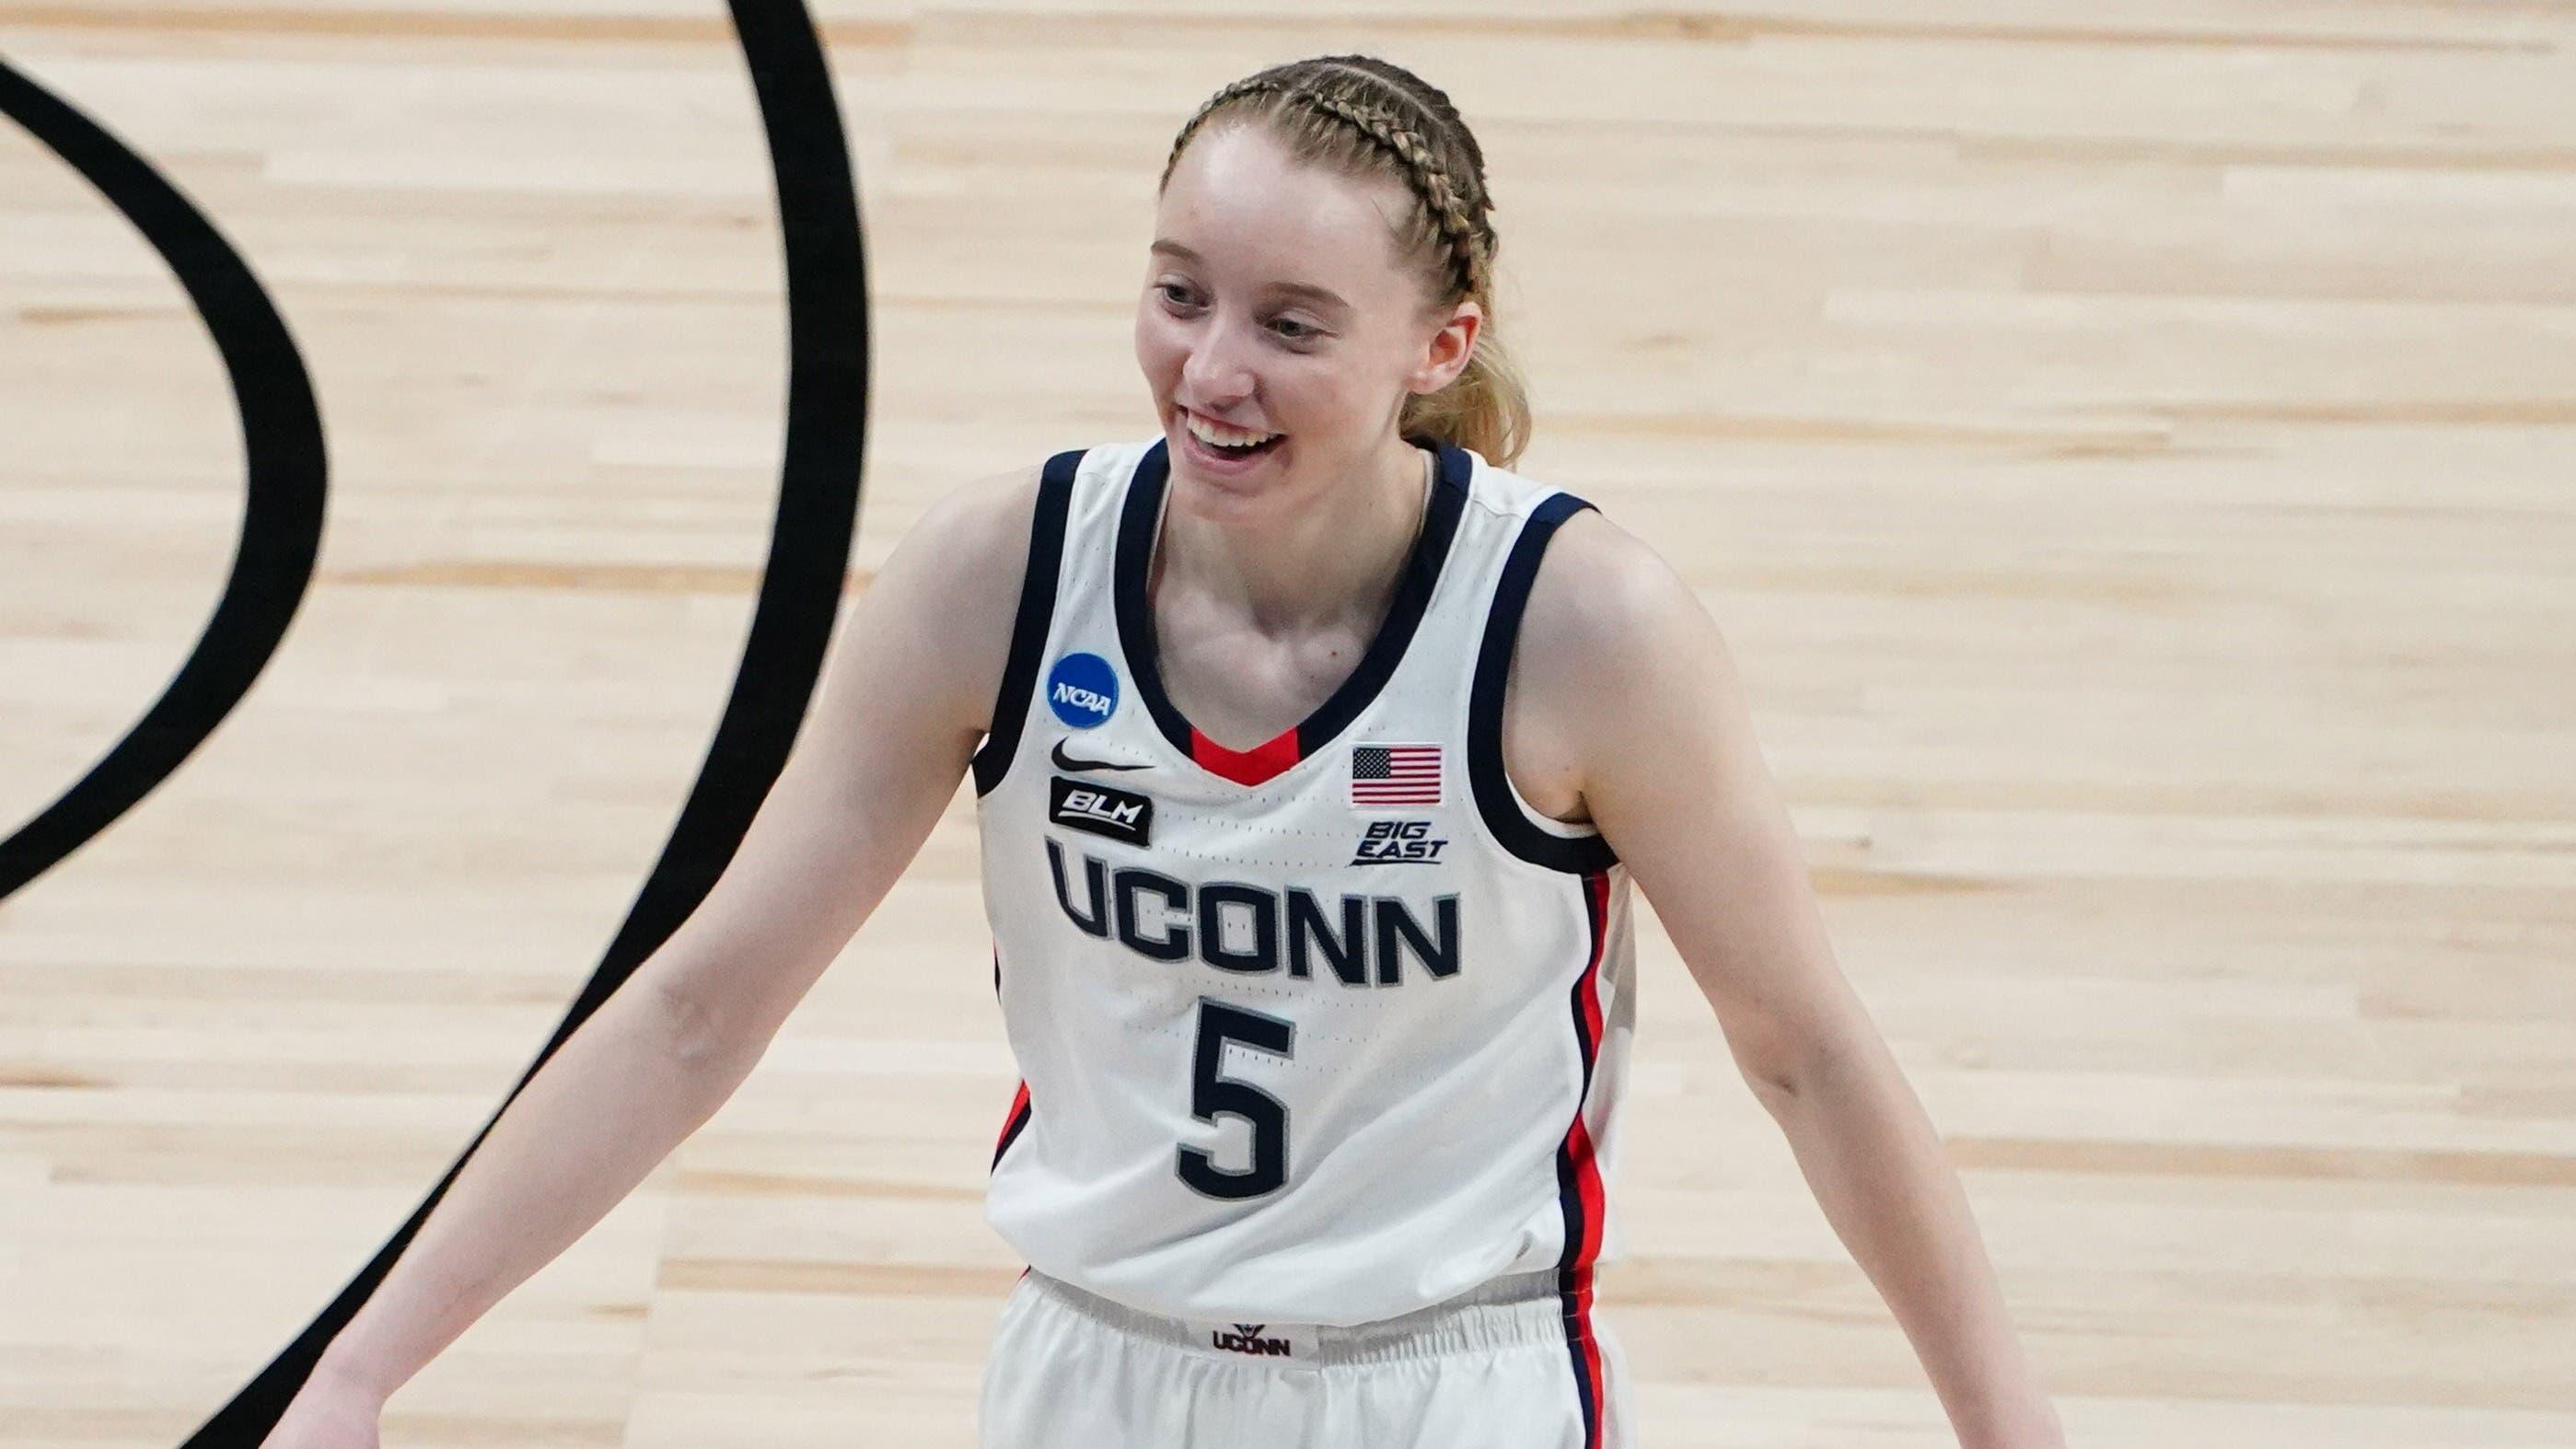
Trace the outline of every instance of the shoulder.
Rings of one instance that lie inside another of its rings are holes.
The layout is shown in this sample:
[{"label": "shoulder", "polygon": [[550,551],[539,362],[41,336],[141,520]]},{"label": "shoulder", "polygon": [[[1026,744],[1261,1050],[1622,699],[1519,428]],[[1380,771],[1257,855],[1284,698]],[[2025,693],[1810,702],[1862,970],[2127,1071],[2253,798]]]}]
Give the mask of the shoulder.
[{"label": "shoulder", "polygon": [[[1668,687],[1704,690],[1712,684],[1705,669],[1721,651],[1715,623],[1688,582],[1657,550],[1593,508],[1567,516],[1550,539],[1532,579],[1512,660],[1512,689],[1533,765],[1551,775],[1559,793],[1589,798],[1589,782],[1641,748],[1634,726],[1657,713],[1645,696]],[[1623,708],[1604,709],[1604,701],[1618,701]]]},{"label": "shoulder", "polygon": [[943,704],[964,722],[983,729],[999,692],[1017,616],[1044,466],[1041,461],[962,483],[937,496],[905,530],[865,587],[862,604],[874,631],[895,631],[920,642],[922,678],[937,680]]},{"label": "shoulder", "polygon": [[947,574],[962,578],[991,578],[994,567],[1017,562],[1025,555],[1045,465],[1033,463],[957,485],[935,499],[903,536],[896,551],[934,554]]},{"label": "shoulder", "polygon": [[1547,544],[1531,582],[1516,663],[1559,684],[1583,685],[1630,677],[1626,672],[1690,647],[1708,618],[1693,589],[1655,549],[1593,508],[1566,517]]},{"label": "shoulder", "polygon": [[959,484],[934,499],[901,535],[879,576],[901,573],[918,580],[925,595],[935,595],[945,608],[965,611],[960,623],[987,617],[1008,619],[1014,612],[1033,535],[1045,464],[1033,463]]}]

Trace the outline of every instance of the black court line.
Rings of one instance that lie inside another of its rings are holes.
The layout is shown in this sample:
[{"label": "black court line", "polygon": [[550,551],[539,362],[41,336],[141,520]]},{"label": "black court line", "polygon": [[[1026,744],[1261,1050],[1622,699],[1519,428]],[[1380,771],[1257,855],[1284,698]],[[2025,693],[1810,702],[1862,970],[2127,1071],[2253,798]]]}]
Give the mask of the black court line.
[{"label": "black court line", "polygon": [[156,701],[75,784],[0,842],[0,902],[78,851],[172,775],[238,705],[277,651],[311,581],[327,504],[327,455],[313,387],[284,321],[252,271],[207,218],[146,161],[76,109],[0,59],[0,110],[84,177],[160,254],[190,299],[220,353],[236,400],[247,466],[246,501],[234,564],[200,638]]},{"label": "black court line", "polygon": [[869,370],[864,248],[853,173],[820,37],[800,0],[730,0],[734,27],[754,83],[770,151],[786,256],[790,357],[784,454],[769,557],[734,687],[701,772],[668,842],[592,978],[521,1080],[415,1212],[359,1275],[277,1357],[185,1442],[192,1449],[246,1449],[266,1437],[333,1338],[371,1295],[503,1111],[567,1038],[697,906],[731,859],[787,757],[819,677],[845,577],[860,497]]}]

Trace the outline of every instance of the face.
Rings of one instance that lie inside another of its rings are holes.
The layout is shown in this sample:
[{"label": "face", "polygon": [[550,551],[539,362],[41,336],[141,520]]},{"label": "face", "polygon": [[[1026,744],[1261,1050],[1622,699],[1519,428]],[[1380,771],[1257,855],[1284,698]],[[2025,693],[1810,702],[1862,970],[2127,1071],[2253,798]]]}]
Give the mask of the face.
[{"label": "face", "polygon": [[[1431,312],[1424,282],[1397,252],[1396,228],[1414,202],[1395,180],[1363,182],[1296,163],[1264,131],[1234,126],[1192,138],[1159,202],[1135,331],[1137,357],[1157,405],[1172,462],[1174,500],[1209,516],[1245,521],[1284,516],[1355,480],[1366,480],[1412,452],[1395,431],[1405,397],[1446,386],[1467,364],[1482,312],[1472,300]],[[1203,451],[1184,423],[1187,413],[1246,432],[1282,435],[1249,460],[1218,460]]]}]

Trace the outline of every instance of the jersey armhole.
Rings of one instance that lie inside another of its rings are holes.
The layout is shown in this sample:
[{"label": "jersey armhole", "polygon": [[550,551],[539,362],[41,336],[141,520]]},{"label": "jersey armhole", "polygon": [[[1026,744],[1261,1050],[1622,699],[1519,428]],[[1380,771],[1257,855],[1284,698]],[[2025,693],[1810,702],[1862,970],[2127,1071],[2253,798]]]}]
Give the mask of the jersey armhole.
[{"label": "jersey armhole", "polygon": [[970,759],[978,798],[999,786],[1017,752],[1057,596],[1072,481],[1086,450],[1072,449],[1052,456],[1044,467],[1037,492],[1020,595],[1005,666],[986,738]]},{"label": "jersey armhole", "polygon": [[1471,683],[1467,745],[1469,782],[1480,816],[1494,840],[1513,855],[1538,865],[1575,874],[1603,870],[1618,862],[1616,852],[1602,835],[1533,812],[1509,778],[1500,741],[1509,669],[1529,595],[1541,558],[1556,528],[1575,513],[1595,506],[1574,494],[1557,491],[1539,503],[1528,515],[1506,558],[1493,595]]}]

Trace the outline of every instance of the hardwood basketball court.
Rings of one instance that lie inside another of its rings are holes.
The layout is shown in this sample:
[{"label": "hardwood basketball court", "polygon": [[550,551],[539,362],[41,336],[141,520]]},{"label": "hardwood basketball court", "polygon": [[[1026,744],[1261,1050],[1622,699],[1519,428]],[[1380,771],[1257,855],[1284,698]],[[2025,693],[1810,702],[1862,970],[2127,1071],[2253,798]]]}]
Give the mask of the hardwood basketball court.
[{"label": "hardwood basketball court", "polygon": [[[1290,56],[1363,48],[1416,68],[1458,100],[1491,165],[1507,334],[1532,375],[1537,436],[1519,471],[1587,495],[1695,580],[1741,662],[1843,960],[1944,1135],[2073,1444],[2509,1449],[2576,1443],[2576,239],[2576,14],[2563,4],[1841,2],[1743,12],[1434,4],[1399,9],[818,5],[864,201],[874,354],[854,592],[931,500],[970,477],[1156,428],[1129,344],[1158,170],[1176,127],[1223,81]],[[156,1449],[181,1439],[271,1359],[399,1227],[545,1043],[660,855],[734,681],[778,503],[787,334],[771,166],[735,32],[714,0],[0,2],[0,56],[122,137],[220,226],[293,329],[329,437],[331,495],[314,578],[273,661],[203,745],[110,828],[0,904],[0,1449]],[[390,1445],[969,1445],[986,1337],[1019,1263],[981,1221],[980,1190],[1015,1075],[993,998],[969,791],[735,1099],[622,1206],[393,1398]],[[37,814],[127,733],[204,630],[243,533],[243,426],[205,322],[135,226],[26,130],[0,125],[0,833]],[[1905,1337],[1830,1228],[1649,913],[1634,1087],[1613,1188],[1629,1243],[1600,1286],[1658,1447],[1953,1444]]]}]

